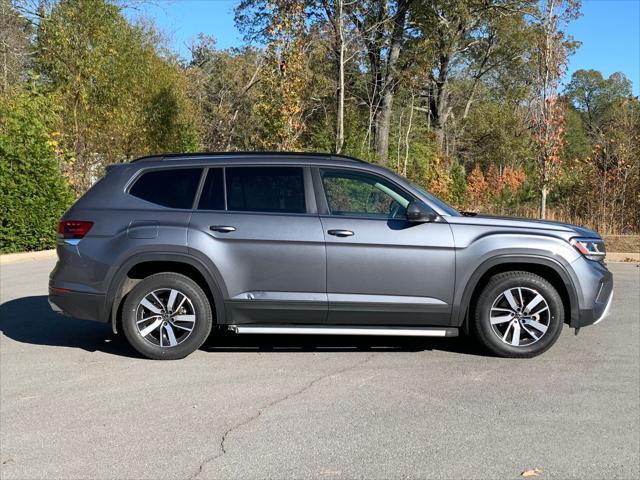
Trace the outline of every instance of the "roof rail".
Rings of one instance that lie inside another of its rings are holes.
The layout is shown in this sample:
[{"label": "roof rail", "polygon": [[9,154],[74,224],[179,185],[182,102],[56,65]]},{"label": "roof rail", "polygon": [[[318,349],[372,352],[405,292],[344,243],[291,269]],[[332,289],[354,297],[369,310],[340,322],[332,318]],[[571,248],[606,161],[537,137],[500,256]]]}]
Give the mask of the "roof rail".
[{"label": "roof rail", "polygon": [[317,152],[302,152],[280,151],[235,151],[233,152],[206,152],[184,153],[169,153],[144,156],[130,161],[130,163],[149,161],[160,161],[179,158],[206,157],[223,157],[266,155],[291,156],[321,157],[339,160],[348,160],[363,163],[368,163],[363,160],[349,156],[336,154]]}]

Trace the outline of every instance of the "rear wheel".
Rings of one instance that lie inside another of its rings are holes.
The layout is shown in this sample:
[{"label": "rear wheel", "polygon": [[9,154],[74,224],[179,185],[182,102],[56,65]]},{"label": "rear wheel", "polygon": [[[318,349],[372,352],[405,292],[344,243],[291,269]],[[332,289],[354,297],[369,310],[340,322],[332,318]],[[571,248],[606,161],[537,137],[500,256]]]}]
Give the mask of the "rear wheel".
[{"label": "rear wheel", "polygon": [[498,356],[520,358],[532,357],[543,353],[555,343],[561,332],[564,320],[564,309],[561,297],[556,290],[547,280],[530,272],[514,271],[499,274],[492,277],[480,294],[471,319],[472,330],[478,340],[489,350]]},{"label": "rear wheel", "polygon": [[127,297],[123,309],[123,330],[128,341],[140,354],[152,359],[177,359],[185,357],[199,348],[210,334],[212,323],[212,314],[209,302],[204,292],[194,281],[183,275],[175,273],[159,273],[146,278],[136,285]]}]

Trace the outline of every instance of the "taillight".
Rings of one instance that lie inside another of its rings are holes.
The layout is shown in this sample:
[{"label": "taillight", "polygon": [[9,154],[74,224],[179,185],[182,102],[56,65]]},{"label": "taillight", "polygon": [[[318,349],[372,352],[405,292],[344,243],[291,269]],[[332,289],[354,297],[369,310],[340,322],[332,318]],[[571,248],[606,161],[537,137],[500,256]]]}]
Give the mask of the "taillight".
[{"label": "taillight", "polygon": [[60,221],[58,228],[58,237],[64,239],[82,239],[89,231],[93,227],[93,222],[89,221]]}]

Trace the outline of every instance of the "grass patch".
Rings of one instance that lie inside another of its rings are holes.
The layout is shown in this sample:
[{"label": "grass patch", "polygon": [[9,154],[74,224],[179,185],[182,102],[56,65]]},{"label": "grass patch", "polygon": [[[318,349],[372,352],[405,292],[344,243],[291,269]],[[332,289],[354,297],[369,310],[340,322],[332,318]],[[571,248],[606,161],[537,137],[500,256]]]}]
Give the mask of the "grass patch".
[{"label": "grass patch", "polygon": [[640,252],[640,235],[603,235],[606,245],[607,252],[636,253]]}]

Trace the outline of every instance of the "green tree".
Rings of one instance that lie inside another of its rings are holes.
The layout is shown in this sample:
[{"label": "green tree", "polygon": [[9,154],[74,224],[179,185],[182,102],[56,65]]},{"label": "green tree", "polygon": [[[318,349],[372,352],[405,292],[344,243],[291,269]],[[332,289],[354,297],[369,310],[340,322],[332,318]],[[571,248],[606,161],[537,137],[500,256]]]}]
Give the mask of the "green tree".
[{"label": "green tree", "polygon": [[574,72],[564,92],[575,108],[582,114],[585,124],[592,135],[596,135],[600,123],[610,108],[620,99],[631,97],[631,82],[621,73],[614,73],[606,80],[598,70],[579,70]]},{"label": "green tree", "polygon": [[69,205],[73,198],[60,172],[56,158],[56,141],[51,129],[56,122],[58,114],[51,99],[41,93],[33,84],[11,99],[0,100],[0,253],[28,250],[39,250],[54,247],[56,240],[56,229],[57,221]]},{"label": "green tree", "polygon": [[48,10],[41,10],[36,39],[37,64],[48,87],[55,93],[66,113],[61,119],[62,142],[69,155],[63,169],[76,191],[83,192],[97,179],[105,165],[130,159],[135,156],[166,151],[197,149],[196,132],[192,116],[193,108],[189,105],[186,84],[176,58],[165,52],[161,35],[150,25],[131,25],[122,13],[119,5],[110,0],[59,0]]}]

